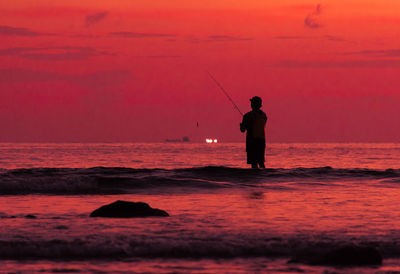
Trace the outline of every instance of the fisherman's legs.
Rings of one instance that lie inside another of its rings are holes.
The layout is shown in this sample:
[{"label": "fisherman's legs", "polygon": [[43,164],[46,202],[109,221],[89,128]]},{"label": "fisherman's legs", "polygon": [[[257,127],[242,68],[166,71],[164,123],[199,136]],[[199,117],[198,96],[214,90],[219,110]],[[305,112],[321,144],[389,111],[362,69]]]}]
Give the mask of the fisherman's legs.
[{"label": "fisherman's legs", "polygon": [[251,140],[247,140],[246,144],[247,158],[247,164],[251,164],[252,168],[265,168],[265,163],[264,165],[265,159],[265,139],[253,139]]},{"label": "fisherman's legs", "polygon": [[258,163],[252,163],[251,166],[253,169],[264,168],[265,168],[265,164],[262,162]]},{"label": "fisherman's legs", "polygon": [[251,163],[251,167],[254,168],[265,168],[265,166],[264,162],[253,162],[255,163]]}]

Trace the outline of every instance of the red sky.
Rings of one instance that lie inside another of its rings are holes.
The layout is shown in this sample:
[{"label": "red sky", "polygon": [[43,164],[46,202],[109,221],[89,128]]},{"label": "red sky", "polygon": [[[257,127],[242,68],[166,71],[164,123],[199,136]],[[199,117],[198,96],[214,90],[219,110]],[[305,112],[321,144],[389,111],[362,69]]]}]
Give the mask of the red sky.
[{"label": "red sky", "polygon": [[256,94],[264,99],[264,109],[269,118],[267,129],[268,141],[400,141],[400,0],[328,0],[324,1],[290,0],[279,1],[249,0],[194,1],[190,0],[114,0],[57,0],[14,0],[0,2],[0,141],[162,141],[167,138],[180,138],[186,135],[197,141],[209,136],[224,141],[240,141],[245,138],[239,131],[240,116],[205,72],[210,71],[222,84],[244,113],[249,110],[249,99]]}]

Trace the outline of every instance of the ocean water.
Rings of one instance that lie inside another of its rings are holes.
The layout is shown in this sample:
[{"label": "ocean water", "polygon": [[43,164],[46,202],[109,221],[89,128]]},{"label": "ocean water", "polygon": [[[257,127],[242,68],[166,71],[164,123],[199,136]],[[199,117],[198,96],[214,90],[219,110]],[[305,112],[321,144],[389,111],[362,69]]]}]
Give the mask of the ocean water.
[{"label": "ocean water", "polygon": [[[400,143],[313,143],[267,144],[267,170],[250,170],[245,163],[244,143],[160,143],[30,144],[0,143],[0,273],[395,273],[400,271],[400,165]],[[317,256],[347,245],[376,248],[383,255],[383,265],[340,267],[307,264]],[[140,201],[169,212],[170,217],[157,217],[124,219],[116,218],[89,218],[90,213],[97,208],[117,200]]]}]

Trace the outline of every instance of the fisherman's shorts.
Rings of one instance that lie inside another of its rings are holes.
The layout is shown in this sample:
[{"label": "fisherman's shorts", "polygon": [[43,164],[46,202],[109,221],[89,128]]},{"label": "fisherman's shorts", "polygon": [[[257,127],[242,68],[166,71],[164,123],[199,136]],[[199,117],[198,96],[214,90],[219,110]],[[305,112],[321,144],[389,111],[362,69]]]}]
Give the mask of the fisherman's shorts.
[{"label": "fisherman's shorts", "polygon": [[246,142],[247,162],[249,164],[264,163],[265,161],[265,147],[266,147],[265,143],[265,139],[251,139],[253,140],[249,140]]}]

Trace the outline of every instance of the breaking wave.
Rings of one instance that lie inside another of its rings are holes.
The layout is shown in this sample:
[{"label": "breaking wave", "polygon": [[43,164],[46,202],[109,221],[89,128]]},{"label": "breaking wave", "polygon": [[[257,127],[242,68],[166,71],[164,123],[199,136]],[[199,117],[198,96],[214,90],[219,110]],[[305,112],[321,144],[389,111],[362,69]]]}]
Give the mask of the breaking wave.
[{"label": "breaking wave", "polygon": [[65,260],[74,259],[78,260],[131,258],[135,257],[144,258],[227,258],[250,257],[268,257],[295,258],[300,255],[304,258],[312,258],[318,255],[346,246],[354,246],[376,248],[384,258],[400,258],[400,247],[394,242],[389,240],[379,242],[372,240],[362,239],[325,239],[321,237],[299,236],[291,238],[253,236],[247,234],[235,235],[224,234],[221,238],[204,235],[191,238],[179,237],[148,237],[129,235],[120,235],[112,237],[102,236],[93,237],[89,239],[79,238],[46,240],[42,239],[24,239],[4,240],[0,241],[0,259],[58,259]]},{"label": "breaking wave", "polygon": [[207,166],[181,169],[137,169],[118,167],[68,168],[41,168],[0,170],[0,195],[37,194],[60,194],[64,195],[77,194],[116,194],[133,193],[138,190],[151,190],[168,189],[172,191],[178,189],[208,189],[261,187],[272,188],[282,182],[306,182],[310,184],[321,182],[331,183],[337,181],[368,180],[379,180],[383,183],[400,183],[400,169],[377,170],[373,169],[337,169],[329,167],[282,169],[270,169],[258,170],[233,168],[218,166]]}]

